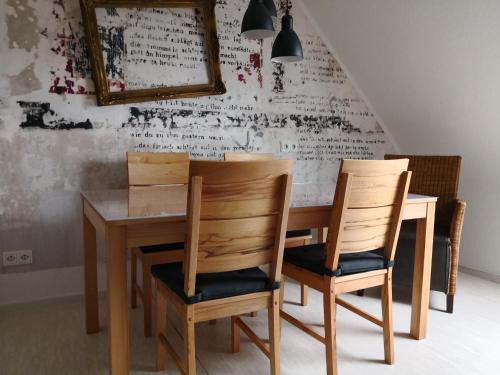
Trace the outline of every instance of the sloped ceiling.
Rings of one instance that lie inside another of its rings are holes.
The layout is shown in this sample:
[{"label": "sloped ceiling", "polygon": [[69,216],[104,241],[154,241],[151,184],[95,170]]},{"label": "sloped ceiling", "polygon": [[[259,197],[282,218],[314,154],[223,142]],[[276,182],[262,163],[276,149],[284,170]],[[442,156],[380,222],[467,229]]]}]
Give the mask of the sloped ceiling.
[{"label": "sloped ceiling", "polygon": [[394,139],[401,152],[420,154],[458,154],[463,156],[461,187],[460,195],[468,201],[460,265],[499,276],[500,270],[500,0],[355,0],[301,0],[301,4],[324,37],[325,42],[347,71]]}]

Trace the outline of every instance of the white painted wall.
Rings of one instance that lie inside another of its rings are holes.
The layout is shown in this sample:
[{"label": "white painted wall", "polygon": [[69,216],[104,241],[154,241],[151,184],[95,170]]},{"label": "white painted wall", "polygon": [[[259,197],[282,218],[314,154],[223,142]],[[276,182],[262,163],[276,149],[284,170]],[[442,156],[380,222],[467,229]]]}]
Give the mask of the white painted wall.
[{"label": "white painted wall", "polygon": [[461,187],[461,196],[468,202],[460,265],[500,276],[500,27],[500,0],[307,0],[302,3],[331,47],[394,137],[402,152],[426,154],[459,154],[463,156]]}]

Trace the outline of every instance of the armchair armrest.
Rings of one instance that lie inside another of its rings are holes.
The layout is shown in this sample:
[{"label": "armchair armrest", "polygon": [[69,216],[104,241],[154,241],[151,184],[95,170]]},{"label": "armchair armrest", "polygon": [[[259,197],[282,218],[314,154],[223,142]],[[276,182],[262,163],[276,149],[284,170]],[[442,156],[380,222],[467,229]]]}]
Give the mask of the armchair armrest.
[{"label": "armchair armrest", "polygon": [[450,233],[451,249],[450,272],[448,291],[448,295],[454,295],[456,291],[456,287],[458,272],[459,251],[463,224],[466,207],[466,202],[462,200],[456,199],[455,206],[451,224]]}]

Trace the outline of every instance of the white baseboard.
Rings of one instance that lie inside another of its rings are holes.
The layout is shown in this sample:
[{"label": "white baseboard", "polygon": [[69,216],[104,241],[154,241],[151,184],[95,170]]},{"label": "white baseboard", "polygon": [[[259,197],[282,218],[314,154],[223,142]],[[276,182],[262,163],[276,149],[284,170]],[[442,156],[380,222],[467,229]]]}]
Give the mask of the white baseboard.
[{"label": "white baseboard", "polygon": [[494,282],[499,283],[500,283],[500,275],[497,275],[477,270],[462,266],[459,266],[459,271],[474,276]]},{"label": "white baseboard", "polygon": [[[82,295],[84,290],[84,276],[83,265],[77,267],[61,268],[39,271],[18,273],[0,274],[0,306],[37,301],[48,299],[77,295]],[[98,264],[98,287],[99,291],[106,291],[106,264]],[[128,271],[131,268],[127,267]]]}]

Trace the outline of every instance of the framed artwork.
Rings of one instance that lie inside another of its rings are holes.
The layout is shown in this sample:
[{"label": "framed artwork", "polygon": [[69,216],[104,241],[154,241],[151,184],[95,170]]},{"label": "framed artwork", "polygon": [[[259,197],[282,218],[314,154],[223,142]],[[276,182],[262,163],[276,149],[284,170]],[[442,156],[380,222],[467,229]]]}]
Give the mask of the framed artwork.
[{"label": "framed artwork", "polygon": [[80,0],[84,27],[98,105],[109,105],[223,94],[227,91],[222,80],[219,59],[219,46],[216,27],[215,10],[215,0]]}]

